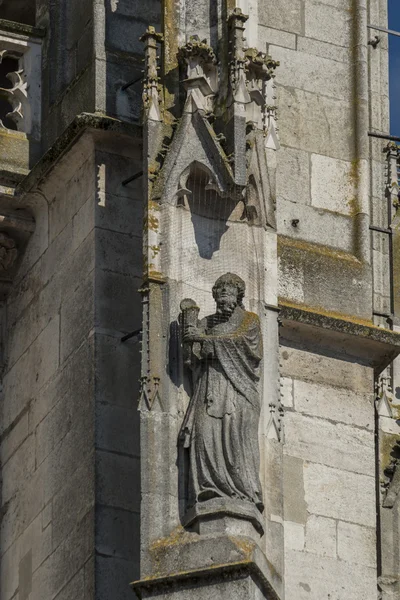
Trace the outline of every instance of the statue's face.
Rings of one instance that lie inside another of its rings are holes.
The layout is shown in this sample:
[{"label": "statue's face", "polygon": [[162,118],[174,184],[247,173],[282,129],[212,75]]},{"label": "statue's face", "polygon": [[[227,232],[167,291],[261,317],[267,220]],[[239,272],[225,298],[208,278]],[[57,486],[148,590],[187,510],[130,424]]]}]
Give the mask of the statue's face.
[{"label": "statue's face", "polygon": [[218,312],[227,313],[225,312],[231,313],[237,305],[238,299],[238,291],[237,286],[233,284],[228,282],[220,282],[214,292],[215,299],[217,306]]}]

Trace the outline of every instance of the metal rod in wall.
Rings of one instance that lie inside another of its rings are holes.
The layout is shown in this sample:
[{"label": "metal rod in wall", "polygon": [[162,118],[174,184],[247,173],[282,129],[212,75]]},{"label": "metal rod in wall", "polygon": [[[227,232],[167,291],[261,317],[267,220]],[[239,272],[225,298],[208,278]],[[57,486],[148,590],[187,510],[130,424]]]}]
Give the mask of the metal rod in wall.
[{"label": "metal rod in wall", "polygon": [[399,136],[395,136],[388,134],[384,134],[376,132],[368,132],[368,136],[371,137],[382,139],[390,141],[400,142],[400,138]]},{"label": "metal rod in wall", "polygon": [[400,37],[400,32],[393,30],[388,29],[380,26],[371,25],[367,25],[368,28],[371,29],[376,30],[392,35],[399,37]]}]

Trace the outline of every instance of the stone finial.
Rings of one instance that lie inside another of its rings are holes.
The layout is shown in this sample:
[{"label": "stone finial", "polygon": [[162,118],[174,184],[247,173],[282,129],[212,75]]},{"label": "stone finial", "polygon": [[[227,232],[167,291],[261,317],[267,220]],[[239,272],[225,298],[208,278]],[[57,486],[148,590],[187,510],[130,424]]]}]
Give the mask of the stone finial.
[{"label": "stone finial", "polygon": [[277,119],[276,113],[277,109],[275,101],[276,100],[274,79],[275,75],[275,70],[279,66],[279,62],[272,59],[268,54],[261,52],[254,48],[249,48],[245,53],[247,60],[247,86],[252,102],[247,108],[247,120],[254,123],[258,128],[263,130],[266,138],[266,146],[274,149],[278,149],[277,127],[276,123]]},{"label": "stone finial", "polygon": [[163,35],[157,32],[153,26],[149,26],[146,31],[140,39],[145,45],[145,68],[144,72],[143,101],[147,120],[157,121],[161,121],[160,105],[161,101],[158,82],[159,82],[158,69],[157,44],[163,40]]},{"label": "stone finial", "polygon": [[245,24],[249,17],[243,14],[240,8],[235,8],[232,12],[228,19],[229,33],[229,47],[230,69],[230,82],[233,100],[243,104],[250,102],[250,98],[246,84],[246,67],[247,59],[245,53],[245,40],[244,36]]},{"label": "stone finial", "polygon": [[179,48],[178,55],[178,60],[182,66],[186,67],[186,79],[183,81],[188,92],[188,98],[192,95],[195,99],[197,107],[206,111],[212,111],[212,99],[217,91],[218,84],[217,59],[213,50],[207,43],[206,39],[202,40],[196,35],[190,37],[188,42],[183,46]]}]

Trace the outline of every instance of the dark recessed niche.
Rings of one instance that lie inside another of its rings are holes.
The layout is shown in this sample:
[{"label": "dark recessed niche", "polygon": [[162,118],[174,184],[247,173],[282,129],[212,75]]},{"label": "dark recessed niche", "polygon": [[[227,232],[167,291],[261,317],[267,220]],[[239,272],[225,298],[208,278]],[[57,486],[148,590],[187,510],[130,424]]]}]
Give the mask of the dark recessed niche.
[{"label": "dark recessed niche", "polygon": [[36,0],[0,0],[0,19],[3,19],[34,26],[36,19]]}]

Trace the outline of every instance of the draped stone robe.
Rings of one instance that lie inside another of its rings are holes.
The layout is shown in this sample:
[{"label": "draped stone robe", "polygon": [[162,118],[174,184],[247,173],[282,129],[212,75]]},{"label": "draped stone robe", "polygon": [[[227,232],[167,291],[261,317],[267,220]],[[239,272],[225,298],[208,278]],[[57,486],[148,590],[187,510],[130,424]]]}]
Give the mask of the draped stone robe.
[{"label": "draped stone robe", "polygon": [[187,443],[190,448],[189,505],[217,497],[228,497],[252,502],[262,511],[262,493],[259,475],[259,456],[258,429],[260,412],[259,379],[259,368],[263,350],[259,317],[237,306],[227,322],[220,322],[220,315],[210,315],[200,322],[202,341],[193,343],[192,351],[199,361],[199,374],[183,425]]}]

